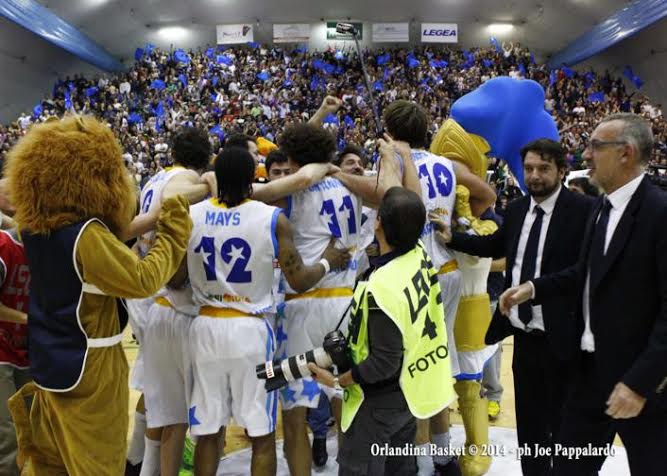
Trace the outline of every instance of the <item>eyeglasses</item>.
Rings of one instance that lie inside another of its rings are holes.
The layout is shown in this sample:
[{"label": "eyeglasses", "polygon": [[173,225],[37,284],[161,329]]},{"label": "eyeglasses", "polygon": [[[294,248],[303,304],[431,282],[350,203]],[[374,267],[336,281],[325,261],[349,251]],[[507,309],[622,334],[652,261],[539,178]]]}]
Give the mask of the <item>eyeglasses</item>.
[{"label": "eyeglasses", "polygon": [[627,141],[603,141],[594,139],[586,143],[584,149],[585,150],[589,149],[595,152],[606,146],[613,145],[623,145],[627,144]]}]

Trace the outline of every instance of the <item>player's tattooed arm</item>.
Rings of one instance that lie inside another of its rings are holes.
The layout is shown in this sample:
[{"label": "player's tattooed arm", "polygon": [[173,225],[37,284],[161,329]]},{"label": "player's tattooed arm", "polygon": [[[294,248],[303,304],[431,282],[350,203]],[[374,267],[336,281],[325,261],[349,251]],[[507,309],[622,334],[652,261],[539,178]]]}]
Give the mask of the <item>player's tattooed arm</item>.
[{"label": "player's tattooed arm", "polygon": [[[320,262],[310,265],[305,265],[300,254],[294,245],[292,232],[290,223],[282,213],[277,220],[276,232],[279,248],[278,259],[282,271],[289,285],[297,292],[305,292],[319,282],[325,274],[325,267]],[[324,252],[323,256],[329,263],[331,269],[341,269],[347,266],[350,258],[350,254],[348,249],[339,249],[334,247],[334,239]]]}]

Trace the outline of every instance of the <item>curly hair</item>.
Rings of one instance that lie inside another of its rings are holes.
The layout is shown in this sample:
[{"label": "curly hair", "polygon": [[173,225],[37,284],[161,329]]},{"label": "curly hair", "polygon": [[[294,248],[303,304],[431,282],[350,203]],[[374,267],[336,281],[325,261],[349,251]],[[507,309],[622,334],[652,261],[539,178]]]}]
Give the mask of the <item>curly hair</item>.
[{"label": "curly hair", "polygon": [[187,127],[178,131],[172,142],[172,155],[175,162],[187,168],[198,170],[203,170],[207,168],[211,157],[211,146],[207,131],[193,127]]},{"label": "curly hair", "polygon": [[331,162],[337,149],[334,136],[330,133],[320,128],[310,124],[304,123],[293,124],[285,128],[279,139],[279,146],[282,151],[286,153],[291,160],[302,166],[311,163],[322,163]]},{"label": "curly hair", "polygon": [[121,148],[109,127],[91,116],[71,116],[59,121],[52,121],[33,126],[8,154],[4,169],[10,199],[16,208],[15,219],[19,227],[32,233],[45,234],[58,228],[92,218],[99,218],[116,234],[127,227],[134,215],[136,199],[136,192],[123,161]]}]

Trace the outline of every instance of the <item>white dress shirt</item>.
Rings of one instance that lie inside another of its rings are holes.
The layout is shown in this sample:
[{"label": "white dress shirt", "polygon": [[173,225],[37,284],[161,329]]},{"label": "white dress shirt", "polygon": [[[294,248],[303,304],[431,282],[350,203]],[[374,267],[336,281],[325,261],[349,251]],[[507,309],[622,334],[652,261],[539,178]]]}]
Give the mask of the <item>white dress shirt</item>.
[{"label": "white dress shirt", "polygon": [[[544,211],[538,245],[535,269],[535,279],[541,275],[541,264],[544,246],[550,222],[559,195],[562,187],[559,185],[558,189],[547,198],[539,204],[531,197],[529,209],[525,217],[522,227],[517,248],[516,256],[512,270],[512,286],[517,286],[521,283],[520,279],[522,265],[527,243],[531,228],[536,218],[535,207],[538,206]],[[519,317],[518,306],[514,306],[510,312],[510,322],[515,327],[527,331],[534,329],[544,331],[544,324],[542,310],[542,305],[532,306],[532,318],[526,327]]]},{"label": "white dress shirt", "polygon": [[[642,181],[644,174],[642,174],[637,177],[607,196],[611,205],[605,238],[604,253],[605,256],[618,224],[628,204]],[[585,284],[582,303],[585,328],[581,340],[581,350],[591,352],[595,352],[595,340],[590,325],[590,269],[588,269]]]}]

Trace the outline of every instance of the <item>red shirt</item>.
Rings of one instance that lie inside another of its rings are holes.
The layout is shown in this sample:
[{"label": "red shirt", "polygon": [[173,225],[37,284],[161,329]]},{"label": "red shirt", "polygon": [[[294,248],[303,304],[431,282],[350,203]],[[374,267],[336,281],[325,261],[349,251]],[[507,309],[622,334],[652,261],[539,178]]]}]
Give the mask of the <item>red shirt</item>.
[{"label": "red shirt", "polygon": [[[27,313],[29,300],[29,287],[30,275],[23,245],[17,241],[7,232],[0,230],[0,293],[0,302],[6,306],[22,312]],[[0,364],[8,364],[20,368],[29,368],[27,344],[27,325],[0,321]]]}]

